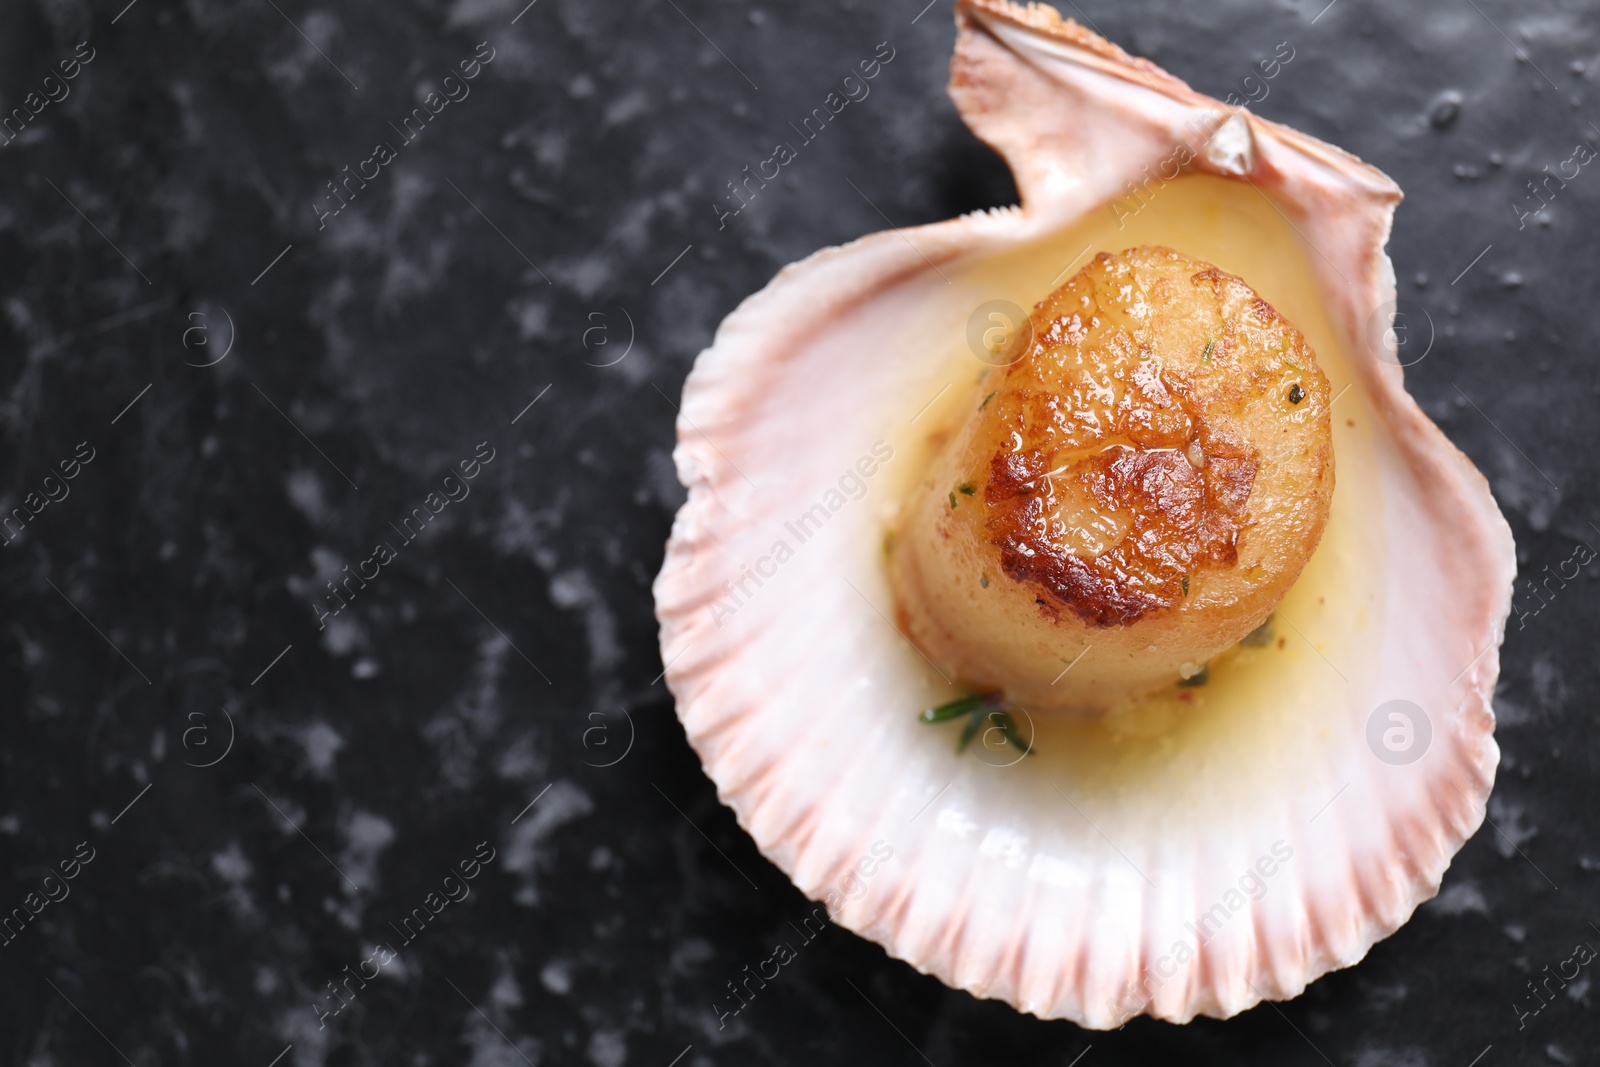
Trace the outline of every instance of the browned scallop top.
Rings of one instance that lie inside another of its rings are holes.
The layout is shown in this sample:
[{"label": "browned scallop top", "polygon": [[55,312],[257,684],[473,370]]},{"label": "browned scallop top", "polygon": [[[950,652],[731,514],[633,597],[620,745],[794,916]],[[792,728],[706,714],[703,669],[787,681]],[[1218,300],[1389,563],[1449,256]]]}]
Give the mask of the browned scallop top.
[{"label": "browned scallop top", "polygon": [[1006,368],[998,389],[985,399],[973,447],[986,533],[1010,579],[1031,585],[1042,612],[1053,618],[1068,610],[1090,625],[1114,626],[1177,607],[1211,572],[1237,567],[1240,536],[1253,524],[1251,501],[1268,443],[1277,452],[1285,433],[1307,438],[1306,447],[1327,446],[1327,385],[1303,336],[1241,280],[1164,248],[1136,248],[1117,255],[1103,253],[1035,308],[1021,358]]}]

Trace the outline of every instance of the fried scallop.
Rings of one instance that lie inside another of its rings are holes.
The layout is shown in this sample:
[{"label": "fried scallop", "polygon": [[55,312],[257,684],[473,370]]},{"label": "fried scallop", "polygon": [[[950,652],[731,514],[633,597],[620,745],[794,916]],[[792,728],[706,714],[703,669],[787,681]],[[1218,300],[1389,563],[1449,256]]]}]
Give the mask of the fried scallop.
[{"label": "fried scallop", "polygon": [[1320,540],[1333,492],[1330,389],[1304,336],[1241,279],[1167,248],[1142,247],[1101,254],[1037,305],[951,447],[934,460],[908,505],[891,562],[903,630],[935,664],[966,687],[998,693],[1029,709],[1105,710],[1189,676],[1262,624],[1294,582]]}]

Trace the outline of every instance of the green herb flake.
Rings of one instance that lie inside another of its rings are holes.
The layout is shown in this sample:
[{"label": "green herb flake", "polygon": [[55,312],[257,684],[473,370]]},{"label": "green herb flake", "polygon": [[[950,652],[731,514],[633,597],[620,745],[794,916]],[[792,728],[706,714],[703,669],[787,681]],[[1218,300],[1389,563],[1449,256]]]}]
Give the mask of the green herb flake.
[{"label": "green herb flake", "polygon": [[1215,338],[1207,342],[1202,355],[1202,363],[1210,363],[1211,356],[1215,343]]},{"label": "green herb flake", "polygon": [[1182,591],[1184,596],[1187,597],[1189,593],[1190,585],[1189,574],[1183,574],[1181,580]]},{"label": "green herb flake", "polygon": [[983,410],[987,405],[997,394],[998,390],[989,393],[980,404],[979,411]]},{"label": "green herb flake", "polygon": [[1187,678],[1180,679],[1177,683],[1178,687],[1189,688],[1203,687],[1209,683],[1209,665],[1203,667],[1196,673]]},{"label": "green herb flake", "polygon": [[1274,636],[1274,617],[1270,616],[1259,626],[1248,634],[1239,642],[1241,646],[1254,648],[1269,646]]},{"label": "green herb flake", "polygon": [[986,574],[982,574],[980,577],[980,586],[985,589],[990,585],[989,580]]},{"label": "green herb flake", "polygon": [[957,502],[955,493],[953,491],[948,494],[949,506],[953,511],[957,506]]},{"label": "green herb flake", "polygon": [[1304,373],[1304,369],[1285,357],[1280,356],[1281,361],[1285,364],[1299,372]]},{"label": "green herb flake", "polygon": [[1001,732],[1002,736],[1007,742],[1027,756],[1033,755],[1031,741],[1023,739],[1013,718],[1006,712],[1002,710],[997,710],[989,713],[988,717]]},{"label": "green herb flake", "polygon": [[1005,742],[1016,748],[1025,755],[1033,755],[1032,742],[1022,736],[1013,717],[1001,706],[1003,699],[998,693],[984,693],[965,696],[936,707],[925,709],[918,717],[920,722],[931,724],[943,723],[964,717],[965,721],[958,738],[956,752],[964,752],[985,728],[999,731]]},{"label": "green herb flake", "polygon": [[919,716],[919,721],[929,724],[945,722],[971,712],[983,705],[987,697],[981,694],[972,694],[936,707],[925,709]]},{"label": "green herb flake", "polygon": [[957,486],[957,491],[964,495],[971,497],[975,495],[976,491],[975,485],[970,482],[964,482]]},{"label": "green herb flake", "polygon": [[974,713],[969,718],[963,729],[959,738],[956,750],[958,754],[964,752],[980,729],[984,716],[980,713]]}]

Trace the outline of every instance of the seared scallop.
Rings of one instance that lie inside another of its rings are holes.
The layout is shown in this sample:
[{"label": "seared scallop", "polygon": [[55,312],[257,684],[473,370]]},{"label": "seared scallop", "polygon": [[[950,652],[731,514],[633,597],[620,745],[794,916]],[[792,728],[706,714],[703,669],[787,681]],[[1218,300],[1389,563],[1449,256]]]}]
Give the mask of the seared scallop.
[{"label": "seared scallop", "polygon": [[933,661],[964,685],[1000,693],[1024,707],[1105,710],[1193,674],[1263,622],[1296,579],[1322,537],[1334,483],[1328,384],[1305,337],[1240,278],[1162,247],[1103,253],[1037,305],[994,381],[915,492],[897,534],[892,563],[905,631]]}]

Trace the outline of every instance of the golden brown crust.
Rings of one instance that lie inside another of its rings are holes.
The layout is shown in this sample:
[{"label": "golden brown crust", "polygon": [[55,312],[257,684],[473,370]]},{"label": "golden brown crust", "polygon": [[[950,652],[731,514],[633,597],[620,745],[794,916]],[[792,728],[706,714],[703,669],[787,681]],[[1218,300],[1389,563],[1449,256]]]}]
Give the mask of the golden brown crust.
[{"label": "golden brown crust", "polygon": [[1263,454],[1251,439],[1291,431],[1313,452],[1327,452],[1327,419],[1295,419],[1314,392],[1325,401],[1326,384],[1302,335],[1238,278],[1165,249],[1141,247],[1116,256],[1103,253],[1034,309],[1032,339],[986,410],[977,451],[988,456],[982,482],[983,526],[1008,578],[1034,586],[1039,609],[1053,619],[1064,609],[1094,627],[1121,625],[1180,604],[1204,574],[1238,567],[1240,534],[1252,524],[1249,508]]},{"label": "golden brown crust", "polygon": [[[1078,476],[1097,501],[1108,508],[1133,510],[1138,516],[1132,534],[1114,549],[1087,560],[1064,550],[1047,535],[1044,520],[1051,508],[1051,491],[1041,483],[1037,454],[996,456],[986,492],[992,509],[987,528],[1000,551],[1003,569],[1013,580],[1037,584],[1045,594],[1036,603],[1053,618],[1063,605],[1085,622],[1102,627],[1132,622],[1148,612],[1176,605],[1185,593],[1184,582],[1194,570],[1206,565],[1232,566],[1237,560],[1235,543],[1243,518],[1243,502],[1255,477],[1256,460],[1246,457],[1230,461],[1226,477],[1198,473],[1180,453],[1132,448],[1098,456],[1081,465]],[[1208,470],[1223,466],[1213,460]]]}]

